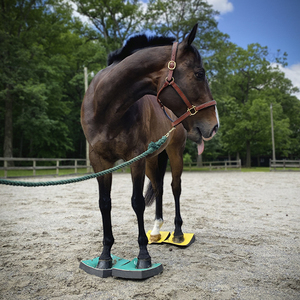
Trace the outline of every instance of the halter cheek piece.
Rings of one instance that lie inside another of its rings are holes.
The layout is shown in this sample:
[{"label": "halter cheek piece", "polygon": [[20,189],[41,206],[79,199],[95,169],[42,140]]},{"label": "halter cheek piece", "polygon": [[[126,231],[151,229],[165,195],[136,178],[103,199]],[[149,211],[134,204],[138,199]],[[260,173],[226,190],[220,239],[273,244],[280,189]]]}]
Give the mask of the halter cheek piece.
[{"label": "halter cheek piece", "polygon": [[[175,70],[176,66],[176,60],[175,62],[178,45],[178,42],[174,42],[173,45],[172,50],[171,59],[168,63],[168,68],[169,70],[168,75],[165,80],[165,82],[157,94],[157,101],[158,101],[167,117],[171,120],[173,128],[174,127],[175,127],[188,117],[194,115],[199,111],[206,108],[217,105],[215,100],[213,100],[208,102],[200,105],[198,106],[192,105],[190,102],[176,83],[175,83],[173,75],[173,71]],[[162,91],[168,86],[172,86],[187,106],[187,112],[180,116],[177,120],[173,121],[169,116],[165,110],[163,103],[160,101],[159,96]]]}]

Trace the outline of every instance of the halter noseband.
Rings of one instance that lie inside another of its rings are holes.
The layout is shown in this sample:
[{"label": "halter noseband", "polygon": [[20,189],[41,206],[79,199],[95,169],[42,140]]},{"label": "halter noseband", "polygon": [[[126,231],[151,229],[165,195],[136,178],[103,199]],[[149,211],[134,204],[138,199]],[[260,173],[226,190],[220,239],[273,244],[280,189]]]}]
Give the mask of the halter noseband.
[{"label": "halter noseband", "polygon": [[[169,70],[168,75],[165,80],[165,82],[157,94],[157,101],[158,101],[167,117],[171,120],[172,124],[172,127],[176,127],[178,125],[185,119],[190,116],[194,115],[199,111],[208,107],[214,106],[217,104],[215,100],[210,101],[206,103],[202,104],[198,106],[192,105],[190,102],[176,83],[175,83],[173,75],[173,71],[175,70],[176,66],[176,60],[175,62],[178,45],[178,42],[174,42],[172,48],[171,60],[168,63],[168,68]],[[165,110],[163,103],[160,101],[159,96],[162,91],[168,86],[172,86],[187,106],[187,112],[180,116],[177,120],[173,121],[169,116]]]}]

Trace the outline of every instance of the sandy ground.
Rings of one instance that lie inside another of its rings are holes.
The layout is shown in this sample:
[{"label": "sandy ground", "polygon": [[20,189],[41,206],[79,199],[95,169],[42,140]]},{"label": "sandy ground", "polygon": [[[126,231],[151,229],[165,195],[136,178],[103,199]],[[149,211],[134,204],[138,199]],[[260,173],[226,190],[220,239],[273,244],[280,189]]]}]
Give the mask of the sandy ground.
[{"label": "sandy ground", "polygon": [[[96,179],[63,186],[31,188],[0,186],[0,248],[1,252],[0,265],[0,299],[208,299],[300,299],[300,172],[245,173],[237,172],[219,172],[203,173],[184,173],[182,178],[183,188],[181,205],[184,231],[195,233],[196,237],[195,243],[185,249],[169,245],[149,245],[152,262],[161,262],[165,269],[160,275],[144,280],[127,280],[109,277],[105,279],[90,275],[79,269],[79,262],[83,259],[90,259],[100,255],[102,236],[102,225],[98,208],[98,196]],[[112,213],[115,242],[112,253],[118,256],[131,260],[138,254],[137,237],[137,222],[130,204],[131,182],[129,174],[115,174],[112,193],[113,205]],[[164,206],[164,224],[162,230],[173,231],[174,207],[170,186],[171,176],[167,172],[165,183]],[[154,214],[154,205],[146,210],[145,218],[146,230],[152,229]],[[50,180],[46,178],[33,180]]]}]

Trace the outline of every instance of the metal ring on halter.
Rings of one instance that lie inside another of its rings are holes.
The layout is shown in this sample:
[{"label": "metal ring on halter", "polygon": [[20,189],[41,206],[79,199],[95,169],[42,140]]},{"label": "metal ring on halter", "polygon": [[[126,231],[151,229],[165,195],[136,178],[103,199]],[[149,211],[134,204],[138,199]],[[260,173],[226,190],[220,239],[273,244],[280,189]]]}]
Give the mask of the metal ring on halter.
[{"label": "metal ring on halter", "polygon": [[174,77],[171,78],[171,81],[168,81],[168,77],[166,77],[165,80],[170,86],[173,81],[174,83]]},{"label": "metal ring on halter", "polygon": [[[176,62],[172,60],[168,62],[168,69],[172,71],[176,68]],[[170,65],[173,64],[173,67]]]}]

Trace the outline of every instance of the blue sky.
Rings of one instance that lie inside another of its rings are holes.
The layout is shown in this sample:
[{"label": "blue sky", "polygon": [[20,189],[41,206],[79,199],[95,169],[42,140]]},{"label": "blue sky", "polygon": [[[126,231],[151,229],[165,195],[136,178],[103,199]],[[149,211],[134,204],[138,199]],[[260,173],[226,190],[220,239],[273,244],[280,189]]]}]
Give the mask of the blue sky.
[{"label": "blue sky", "polygon": [[[288,67],[281,68],[288,78],[291,79],[294,85],[300,87],[300,20],[299,16],[300,10],[300,0],[207,0],[213,7],[221,13],[218,19],[219,24],[218,27],[221,31],[229,35],[231,41],[241,47],[246,48],[248,44],[254,43],[258,43],[264,46],[268,46],[270,54],[276,54],[278,48],[282,54],[287,51],[288,57]],[[300,100],[300,92],[296,95]]]}]

